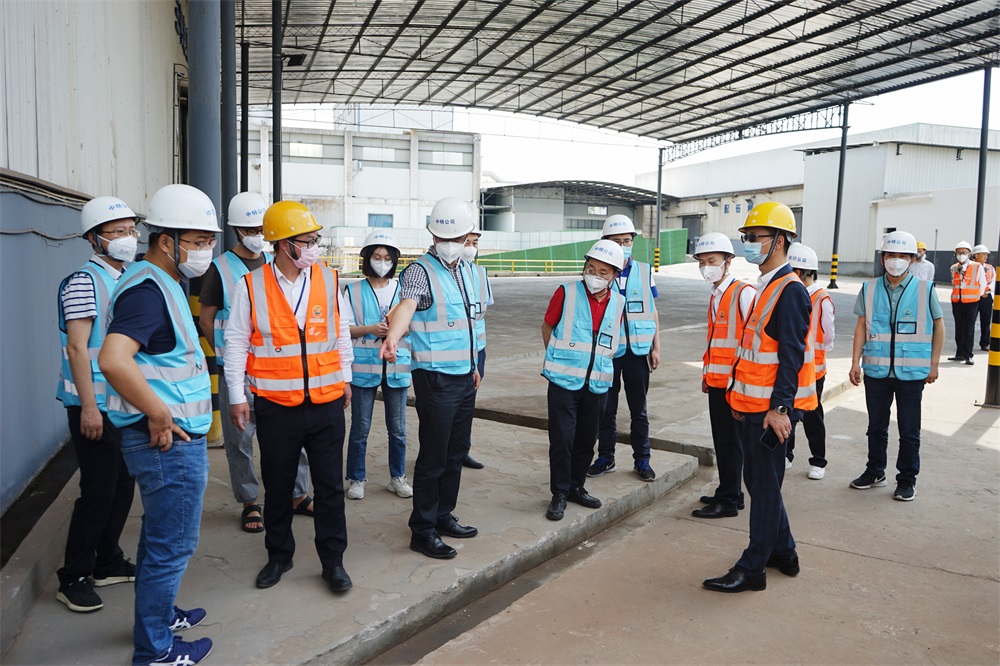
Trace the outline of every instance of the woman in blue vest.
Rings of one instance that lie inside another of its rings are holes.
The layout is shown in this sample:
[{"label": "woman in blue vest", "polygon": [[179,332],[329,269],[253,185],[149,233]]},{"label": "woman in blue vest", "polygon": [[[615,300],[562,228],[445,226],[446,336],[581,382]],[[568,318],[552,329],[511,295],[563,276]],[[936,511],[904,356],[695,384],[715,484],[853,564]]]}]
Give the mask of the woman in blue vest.
[{"label": "woman in blue vest", "polygon": [[354,351],[352,393],[352,415],[347,457],[348,499],[363,500],[366,480],[365,458],[376,394],[381,387],[388,435],[388,457],[390,472],[389,490],[402,498],[412,498],[413,492],[405,476],[406,454],[406,398],[411,381],[409,348],[405,337],[400,343],[395,363],[390,363],[379,358],[379,348],[388,330],[386,315],[400,300],[399,281],[394,278],[401,252],[393,235],[385,231],[374,231],[367,236],[361,249],[362,273],[367,277],[346,287],[345,293],[353,311],[355,323],[350,329]]},{"label": "woman in blue vest", "polygon": [[552,297],[542,325],[542,335],[546,349],[542,375],[550,381],[547,393],[551,500],[545,517],[551,520],[562,520],[568,500],[594,510],[601,506],[601,501],[587,493],[584,485],[607,402],[607,394],[614,377],[613,359],[625,353],[623,324],[624,298],[613,285],[624,264],[624,253],[618,244],[609,240],[600,240],[586,254],[582,280],[561,285]]},{"label": "woman in blue vest", "polygon": [[915,484],[920,465],[919,456],[922,394],[925,384],[936,382],[944,337],[942,313],[932,282],[920,280],[907,272],[917,253],[917,244],[913,235],[903,231],[895,231],[885,235],[880,248],[881,260],[886,272],[881,278],[865,282],[858,296],[854,311],[858,318],[854,334],[852,364],[849,379],[856,386],[864,381],[868,416],[868,459],[865,472],[850,483],[850,487],[861,490],[887,486],[885,474],[891,406],[895,399],[900,440],[897,461],[896,488],[892,497],[903,502],[915,499]]}]

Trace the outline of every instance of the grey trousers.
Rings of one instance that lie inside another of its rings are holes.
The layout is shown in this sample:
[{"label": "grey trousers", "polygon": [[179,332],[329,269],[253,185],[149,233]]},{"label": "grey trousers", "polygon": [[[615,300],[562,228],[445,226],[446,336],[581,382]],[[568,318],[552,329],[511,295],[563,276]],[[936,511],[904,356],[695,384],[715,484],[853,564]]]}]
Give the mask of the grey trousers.
[{"label": "grey trousers", "polygon": [[[222,370],[218,384],[219,401],[224,443],[234,497],[241,504],[256,503],[259,491],[259,483],[253,466],[253,440],[256,429],[256,419],[253,407],[254,395],[245,387],[246,400],[250,406],[250,421],[245,430],[241,431],[233,424],[229,414],[230,404],[228,390]],[[309,465],[304,447],[300,455],[293,493],[293,499],[307,495],[309,484]]]}]

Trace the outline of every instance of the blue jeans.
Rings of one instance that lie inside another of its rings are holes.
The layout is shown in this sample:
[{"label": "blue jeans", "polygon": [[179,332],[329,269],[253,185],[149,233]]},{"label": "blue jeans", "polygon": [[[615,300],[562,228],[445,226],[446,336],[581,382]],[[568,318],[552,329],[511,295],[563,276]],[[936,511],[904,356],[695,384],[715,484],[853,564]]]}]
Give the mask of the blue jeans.
[{"label": "blue jeans", "polygon": [[895,480],[914,484],[919,470],[919,456],[922,394],[925,384],[923,380],[904,381],[894,378],[877,379],[865,376],[864,381],[869,422],[867,431],[868,443],[868,459],[866,471],[877,476],[884,474],[887,464],[888,431],[890,420],[890,410],[895,397],[899,437],[899,449],[896,464],[898,472]]},{"label": "blue jeans", "polygon": [[177,439],[166,453],[150,446],[149,430],[126,427],[122,429],[122,453],[130,474],[135,477],[140,493],[144,511],[136,561],[133,664],[146,664],[165,655],[173,644],[171,627],[175,600],[185,569],[198,544],[203,498],[207,483],[209,467],[205,435],[194,437],[188,442]]},{"label": "blue jeans", "polygon": [[[346,479],[356,481],[366,481],[366,465],[365,460],[368,436],[370,431],[375,400],[378,387],[362,387],[352,386],[351,413],[351,424],[348,445]],[[406,403],[408,387],[391,388],[384,381],[381,386],[385,413],[385,421],[388,432],[388,456],[391,478],[405,476],[406,446]]]}]

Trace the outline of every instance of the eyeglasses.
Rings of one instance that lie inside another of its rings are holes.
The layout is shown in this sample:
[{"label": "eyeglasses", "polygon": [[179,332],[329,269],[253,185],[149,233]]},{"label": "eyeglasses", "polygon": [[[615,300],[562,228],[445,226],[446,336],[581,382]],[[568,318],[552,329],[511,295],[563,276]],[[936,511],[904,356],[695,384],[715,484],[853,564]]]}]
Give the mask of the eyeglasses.
[{"label": "eyeglasses", "polygon": [[588,269],[584,271],[584,275],[590,275],[602,278],[603,279],[611,280],[614,276],[614,271],[607,271],[603,273],[599,273],[592,269]]},{"label": "eyeglasses", "polygon": [[118,229],[111,231],[107,232],[106,231],[104,235],[108,237],[121,238],[126,236],[130,236],[137,239],[140,235],[140,231],[134,227],[130,229]]},{"label": "eyeglasses", "polygon": [[291,240],[291,242],[297,246],[303,246],[308,249],[318,246],[320,238],[315,238],[310,240],[304,241]]},{"label": "eyeglasses", "polygon": [[629,238],[630,239],[617,239],[619,240],[611,239],[616,243],[623,247],[629,247],[633,246],[633,239]]},{"label": "eyeglasses", "polygon": [[209,249],[213,249],[217,243],[217,239],[213,238],[209,241],[203,241],[197,242],[182,238],[179,238],[180,242],[184,243],[188,243],[194,246],[196,250],[201,251]]},{"label": "eyeglasses", "polygon": [[763,239],[774,238],[774,235],[768,234],[759,234],[751,233],[741,235],[742,242],[748,242],[753,243]]}]

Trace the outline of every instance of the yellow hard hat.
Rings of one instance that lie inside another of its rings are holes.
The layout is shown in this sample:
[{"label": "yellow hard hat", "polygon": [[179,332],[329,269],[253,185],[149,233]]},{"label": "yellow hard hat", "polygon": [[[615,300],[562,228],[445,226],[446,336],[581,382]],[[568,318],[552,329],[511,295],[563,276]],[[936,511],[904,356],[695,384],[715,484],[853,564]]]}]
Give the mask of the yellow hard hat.
[{"label": "yellow hard hat", "polygon": [[925,243],[923,242],[917,242],[916,246],[918,250],[925,250],[925,252],[927,248]]},{"label": "yellow hard hat", "polygon": [[740,230],[742,232],[748,229],[759,228],[770,228],[790,232],[793,237],[797,237],[796,225],[794,215],[789,207],[782,203],[770,201],[759,204],[752,208]]},{"label": "yellow hard hat", "polygon": [[315,218],[305,205],[292,201],[277,201],[265,210],[263,221],[263,232],[266,241],[273,242],[311,232],[321,230],[322,226],[318,224]]}]

